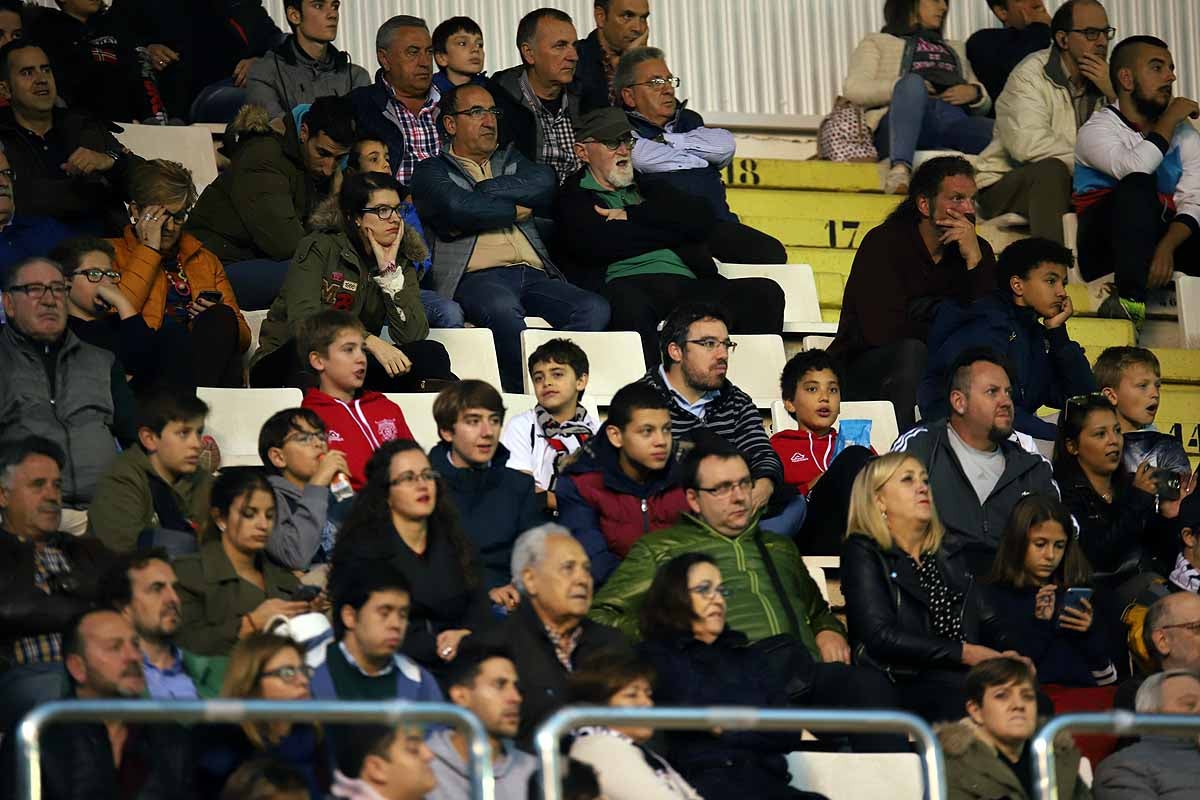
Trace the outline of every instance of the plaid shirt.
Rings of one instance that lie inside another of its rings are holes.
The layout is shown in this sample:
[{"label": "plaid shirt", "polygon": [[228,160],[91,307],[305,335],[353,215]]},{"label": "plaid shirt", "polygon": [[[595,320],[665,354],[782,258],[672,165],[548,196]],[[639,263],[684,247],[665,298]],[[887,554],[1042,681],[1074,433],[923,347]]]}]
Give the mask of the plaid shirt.
[{"label": "plaid shirt", "polygon": [[[14,642],[14,664],[29,664],[62,661],[62,637],[60,632],[54,632],[23,637]],[[70,573],[70,569],[62,549],[55,545],[47,543],[34,549],[35,568],[35,586],[48,595],[51,593],[50,584],[51,577]]]},{"label": "plaid shirt", "polygon": [[547,636],[553,645],[557,659],[569,673],[573,672],[572,656],[577,647],[582,635],[583,629],[581,625],[577,625],[568,635],[559,635],[548,626],[544,626]]},{"label": "plaid shirt", "polygon": [[403,132],[405,149],[395,169],[395,178],[406,186],[410,184],[417,163],[431,157],[438,155],[442,148],[442,142],[437,123],[440,92],[435,86],[431,86],[429,96],[416,115],[396,98],[391,86],[381,74],[379,78],[387,90],[390,99],[384,115]]},{"label": "plaid shirt", "polygon": [[527,72],[523,72],[520,77],[520,83],[524,99],[535,115],[539,131],[539,143],[538,162],[551,166],[554,170],[560,185],[581,166],[581,162],[574,153],[575,136],[572,122],[568,109],[568,100],[565,90],[560,97],[560,106],[556,115],[547,111],[541,100],[535,94],[529,81]]}]

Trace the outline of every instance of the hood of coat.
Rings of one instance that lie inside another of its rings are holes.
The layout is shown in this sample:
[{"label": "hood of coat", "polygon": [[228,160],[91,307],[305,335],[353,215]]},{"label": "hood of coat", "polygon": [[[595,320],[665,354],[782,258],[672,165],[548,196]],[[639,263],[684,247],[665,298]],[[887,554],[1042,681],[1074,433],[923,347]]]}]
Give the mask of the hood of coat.
[{"label": "hood of coat", "polygon": [[[964,717],[958,721],[941,723],[934,726],[938,738],[947,757],[962,757],[973,748],[983,748],[991,754],[995,754],[995,748],[979,736],[979,726],[969,717]],[[1075,752],[1074,739],[1068,731],[1061,731],[1055,738],[1055,753]],[[1037,728],[1041,728],[1047,720],[1039,718]]]},{"label": "hood of coat", "polygon": [[[332,195],[321,202],[313,211],[309,218],[309,230],[331,233],[345,232],[346,228],[344,217],[340,209],[337,195]],[[415,264],[423,261],[429,257],[429,250],[421,236],[414,227],[406,224],[401,242],[399,255]]]}]

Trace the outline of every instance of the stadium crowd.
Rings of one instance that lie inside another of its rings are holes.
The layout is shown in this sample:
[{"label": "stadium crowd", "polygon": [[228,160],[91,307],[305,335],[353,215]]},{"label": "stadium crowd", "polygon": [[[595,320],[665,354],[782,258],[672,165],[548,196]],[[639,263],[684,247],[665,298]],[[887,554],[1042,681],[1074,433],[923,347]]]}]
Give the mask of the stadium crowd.
[{"label": "stadium crowd", "polygon": [[[651,45],[651,0],[595,0],[591,33],[554,7],[525,14],[515,33],[520,65],[488,75],[482,29],[473,19],[394,16],[377,30],[375,77],[334,45],[346,0],[285,0],[286,36],[256,0],[57,0],[57,9],[0,0],[0,775],[0,798],[14,792],[14,729],[25,713],[50,700],[142,698],[449,702],[476,715],[487,732],[499,799],[541,797],[533,734],[561,706],[727,706],[904,709],[938,725],[952,798],[1036,798],[1029,741],[1047,715],[1114,708],[1193,715],[1200,706],[1200,492],[1180,441],[1154,428],[1163,382],[1156,354],[1142,347],[1110,346],[1093,363],[1068,333],[1070,271],[1115,280],[1102,314],[1144,324],[1147,293],[1200,266],[1200,106],[1177,95],[1169,44],[1147,34],[1118,39],[1099,0],[1066,0],[1052,16],[1041,0],[987,0],[1001,25],[962,43],[943,38],[948,0],[885,0],[886,25],[855,48],[842,94],[859,107],[887,171],[882,189],[904,200],[857,248],[832,345],[794,354],[779,377],[779,396],[795,427],[768,435],[754,398],[727,378],[739,334],[781,334],[786,295],[770,278],[723,278],[716,263],[786,264],[785,246],[732,213],[721,177],[736,140],[679,101],[667,53]],[[40,749],[43,798],[469,798],[469,741],[455,728],[278,722],[188,726],[111,721],[51,725]],[[788,774],[790,751],[910,752],[896,734],[797,734],[587,726],[564,741],[566,798],[816,798]],[[1056,748],[1060,798],[1189,798],[1200,782],[1196,739],[1067,740]],[[198,387],[300,388],[303,403],[269,416],[258,433],[259,466],[223,466]],[[200,193],[183,165],[134,153],[113,135],[127,122],[225,122],[225,170]],[[585,404],[590,361],[572,331],[635,331],[649,371],[594,412]],[[489,328],[501,383],[461,379],[431,328]],[[891,400],[900,434],[888,453],[875,452],[860,420],[840,419],[843,400]],[[438,444],[426,452],[391,393],[430,392]],[[1033,235],[997,252],[977,231],[977,216],[1025,215]],[[832,609],[803,557],[838,555],[844,615]],[[562,333],[523,358],[520,335],[533,315]],[[532,384],[536,405],[507,419],[504,395]],[[1078,253],[1064,246],[1062,215],[1079,213]],[[917,165],[916,150],[960,150]],[[1079,777],[1082,756],[1096,765],[1094,783]],[[266,312],[257,337],[244,312]]]}]

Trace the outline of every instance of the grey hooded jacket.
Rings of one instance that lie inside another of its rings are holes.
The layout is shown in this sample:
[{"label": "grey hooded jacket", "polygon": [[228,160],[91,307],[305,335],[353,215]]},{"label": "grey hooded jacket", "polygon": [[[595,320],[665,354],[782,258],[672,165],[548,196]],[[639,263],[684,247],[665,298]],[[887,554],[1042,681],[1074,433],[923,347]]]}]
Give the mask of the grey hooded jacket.
[{"label": "grey hooded jacket", "polygon": [[247,103],[265,108],[270,118],[279,117],[299,105],[312,103],[316,98],[329,95],[346,96],[354,89],[371,84],[371,77],[364,68],[351,63],[348,54],[329,46],[323,60],[313,59],[295,44],[295,37],[291,34],[284,42],[254,62],[247,77]]},{"label": "grey hooded jacket", "polygon": [[301,490],[281,475],[272,475],[267,478],[274,492],[276,513],[273,530],[266,547],[267,552],[278,564],[293,570],[307,570],[320,546],[322,532],[326,524],[330,493],[327,486],[307,485]]}]

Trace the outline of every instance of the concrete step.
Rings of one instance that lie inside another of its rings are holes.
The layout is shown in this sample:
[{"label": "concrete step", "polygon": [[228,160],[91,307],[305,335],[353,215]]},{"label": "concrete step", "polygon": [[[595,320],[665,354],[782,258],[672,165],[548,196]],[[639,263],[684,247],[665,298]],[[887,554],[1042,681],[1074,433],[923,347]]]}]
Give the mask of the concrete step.
[{"label": "concrete step", "polygon": [[789,263],[807,263],[813,268],[814,273],[821,272],[841,274],[844,278],[849,276],[855,254],[854,250],[842,248],[816,247],[788,247],[787,251]]},{"label": "concrete step", "polygon": [[843,276],[837,273],[821,272],[814,272],[814,278],[817,288],[819,303],[822,308],[840,309],[844,293],[845,282]]},{"label": "concrete step", "polygon": [[900,202],[900,198],[888,195],[845,192],[841,191],[831,192],[790,190],[759,188],[730,188],[726,194],[731,209],[738,215],[777,217],[820,218],[842,220],[882,219],[888,216]]},{"label": "concrete step", "polygon": [[[853,253],[866,233],[881,223],[883,218],[845,220],[811,217],[805,218],[772,216],[740,215],[742,223],[775,237],[788,248],[820,248],[843,249]],[[802,258],[791,258],[799,263],[812,263]]]},{"label": "concrete step", "polygon": [[775,159],[737,158],[721,172],[723,180],[728,187],[750,187],[852,192],[870,192],[879,193],[881,188],[879,169],[875,163],[837,163],[813,160],[807,161]]}]

